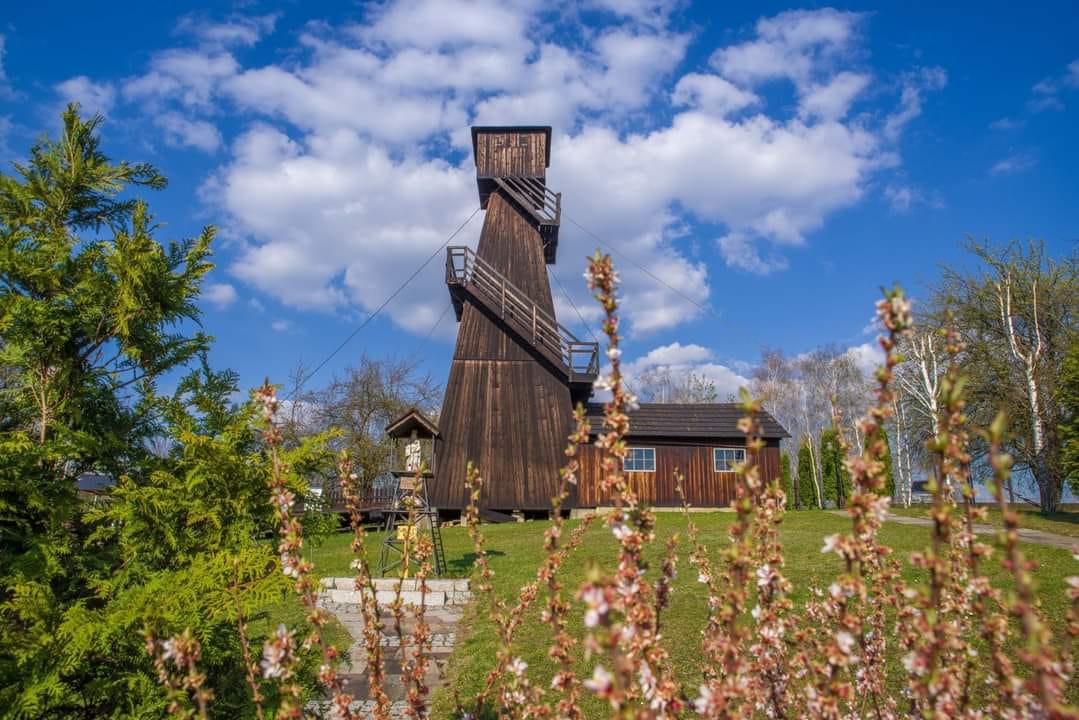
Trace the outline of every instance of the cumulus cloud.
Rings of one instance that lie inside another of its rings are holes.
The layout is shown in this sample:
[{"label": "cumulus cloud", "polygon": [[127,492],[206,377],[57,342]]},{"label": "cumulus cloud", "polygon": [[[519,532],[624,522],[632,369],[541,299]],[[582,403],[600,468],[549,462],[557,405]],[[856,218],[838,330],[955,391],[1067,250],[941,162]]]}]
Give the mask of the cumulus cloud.
[{"label": "cumulus cloud", "polygon": [[[474,210],[476,199],[468,124],[552,124],[554,136],[550,185],[564,195],[559,256],[570,297],[588,314],[588,294],[578,276],[582,259],[604,241],[617,247],[623,280],[623,307],[630,334],[647,334],[699,317],[710,301],[711,269],[684,240],[687,226],[702,228],[730,267],[763,275],[788,266],[787,250],[801,246],[838,209],[860,201],[876,174],[897,163],[896,141],[922,110],[924,95],[945,85],[946,75],[938,68],[915,69],[902,77],[898,109],[885,118],[855,111],[874,76],[864,65],[864,15],[829,9],[787,12],[757,21],[749,38],[713,51],[707,66],[679,73],[691,35],[675,26],[673,0],[595,0],[581,9],[599,24],[567,23],[538,0],[392,0],[369,9],[353,26],[309,22],[285,61],[255,65],[242,63],[242,50],[273,30],[273,19],[232,17],[221,23],[186,19],[179,30],[195,44],[157,52],[143,73],[122,83],[122,99],[150,111],[167,142],[215,153],[225,146],[220,119],[227,112],[242,118],[240,131],[228,142],[228,156],[202,187],[202,197],[225,217],[228,233],[239,239],[232,275],[293,308],[371,312]],[[399,326],[425,333],[446,305],[438,262],[434,262],[386,310]],[[759,86],[776,80],[793,84],[798,112],[768,107]],[[473,242],[480,226],[477,220],[458,241]],[[671,113],[651,112],[668,99]]]},{"label": "cumulus cloud", "polygon": [[877,342],[873,341],[853,346],[846,350],[845,354],[850,357],[863,374],[868,377],[872,377],[877,368],[883,363],[884,359],[883,351]]},{"label": "cumulus cloud", "polygon": [[653,373],[669,373],[676,380],[684,379],[691,374],[708,380],[714,383],[718,399],[721,403],[731,396],[736,397],[740,388],[749,386],[751,380],[729,366],[717,362],[714,353],[702,345],[674,343],[657,347],[638,357],[623,363],[622,368],[630,386],[636,390],[642,379]]},{"label": "cumulus cloud", "polygon": [[106,116],[111,110],[115,99],[115,89],[110,82],[96,83],[83,74],[68,79],[56,85],[55,89],[63,104],[74,102],[80,103],[83,114],[99,113]]},{"label": "cumulus cloud", "polygon": [[202,46],[215,48],[251,46],[273,31],[277,18],[276,14],[257,16],[249,16],[234,14],[223,21],[217,22],[193,15],[188,15],[181,18],[175,30],[180,34],[189,34],[197,38]]},{"label": "cumulus cloud", "polygon": [[219,309],[223,309],[232,305],[238,298],[238,293],[233,285],[226,283],[210,283],[203,288],[202,297]]},{"label": "cumulus cloud", "polygon": [[752,92],[740,88],[720,76],[711,74],[689,73],[681,78],[676,85],[671,97],[672,103],[676,106],[688,106],[721,117],[760,103],[760,98]]},{"label": "cumulus cloud", "polygon": [[155,117],[155,123],[161,127],[165,134],[166,143],[179,147],[192,147],[208,153],[214,153],[222,143],[222,138],[220,133],[214,125],[204,120],[193,120],[174,112],[165,112]]}]

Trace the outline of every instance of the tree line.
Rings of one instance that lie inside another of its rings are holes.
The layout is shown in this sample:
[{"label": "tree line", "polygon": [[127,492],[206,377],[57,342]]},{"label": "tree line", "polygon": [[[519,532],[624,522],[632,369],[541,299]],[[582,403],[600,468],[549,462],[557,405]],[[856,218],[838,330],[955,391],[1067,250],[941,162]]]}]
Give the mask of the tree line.
[{"label": "tree line", "polygon": [[[916,330],[901,343],[892,420],[885,426],[889,487],[897,504],[910,505],[916,483],[935,477],[928,442],[942,433],[938,423],[941,388],[948,364],[945,334],[953,331],[960,342],[956,359],[968,386],[965,412],[974,424],[987,427],[999,409],[1007,413],[1007,449],[1015,458],[1019,482],[1008,484],[1009,500],[1034,503],[1045,513],[1056,512],[1066,487],[1079,492],[1079,370],[1079,255],[1074,251],[1060,258],[1051,257],[1043,243],[1033,241],[999,246],[969,240],[966,246],[974,263],[971,269],[945,266],[918,307]],[[866,403],[874,380],[862,370],[853,354],[830,345],[792,358],[777,350],[765,349],[752,378],[753,391],[792,435],[790,449],[797,459],[792,472],[792,498],[799,507],[842,505],[846,489],[845,470],[834,454],[840,434],[854,448],[864,447],[855,409]],[[987,443],[978,437],[972,443],[973,481],[981,481],[990,470],[985,462]]]}]

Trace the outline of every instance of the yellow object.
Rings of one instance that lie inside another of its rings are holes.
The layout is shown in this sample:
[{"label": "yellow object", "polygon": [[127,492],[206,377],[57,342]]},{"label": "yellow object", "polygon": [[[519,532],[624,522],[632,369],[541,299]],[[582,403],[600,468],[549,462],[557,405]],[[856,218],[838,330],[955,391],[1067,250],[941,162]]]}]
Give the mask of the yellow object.
[{"label": "yellow object", "polygon": [[413,541],[416,539],[417,529],[415,525],[402,525],[397,527],[397,540],[403,542]]}]

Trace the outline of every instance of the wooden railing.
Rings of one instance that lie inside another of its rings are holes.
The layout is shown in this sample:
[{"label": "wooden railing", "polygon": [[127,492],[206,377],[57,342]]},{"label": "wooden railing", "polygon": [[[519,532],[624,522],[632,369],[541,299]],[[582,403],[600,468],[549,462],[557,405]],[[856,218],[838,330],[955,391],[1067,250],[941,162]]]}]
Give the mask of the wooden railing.
[{"label": "wooden railing", "polygon": [[530,213],[540,226],[558,226],[560,222],[560,193],[555,193],[546,187],[545,183],[541,179],[523,176],[502,176],[494,178],[495,183],[525,210]]},{"label": "wooden railing", "polygon": [[446,281],[451,288],[458,287],[465,289],[492,312],[504,320],[534,347],[561,369],[572,383],[593,382],[599,373],[598,343],[582,341],[529,298],[527,294],[515,286],[502,274],[468,247],[452,246],[447,248]]},{"label": "wooden railing", "polygon": [[[369,486],[362,489],[358,501],[358,509],[367,512],[375,510],[384,510],[390,508],[393,504],[395,488],[390,485],[379,485],[373,487]],[[330,480],[324,484],[321,494],[321,500],[326,511],[341,512],[348,509],[345,498],[339,483],[335,480]]]}]

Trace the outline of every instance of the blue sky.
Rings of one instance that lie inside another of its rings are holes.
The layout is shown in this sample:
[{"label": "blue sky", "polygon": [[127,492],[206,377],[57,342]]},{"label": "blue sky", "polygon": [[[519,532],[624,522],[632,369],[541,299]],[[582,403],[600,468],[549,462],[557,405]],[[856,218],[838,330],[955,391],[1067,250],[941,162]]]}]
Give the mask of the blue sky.
[{"label": "blue sky", "polygon": [[[114,157],[155,162],[170,179],[170,188],[150,198],[168,237],[191,235],[208,222],[221,228],[203,324],[217,339],[211,361],[239,370],[245,385],[283,380],[298,362],[317,365],[435,249],[477,206],[468,138],[469,124],[552,124],[551,186],[562,191],[565,214],[677,289],[677,294],[623,260],[627,355],[634,370],[660,365],[697,368],[727,393],[741,382],[765,345],[796,354],[833,341],[869,360],[872,337],[865,329],[880,286],[900,281],[917,297],[942,263],[967,263],[958,245],[965,237],[1044,238],[1058,254],[1073,248],[1077,236],[1076,169],[1079,165],[1079,15],[1074,4],[982,4],[939,10],[902,4],[825,6],[758,3],[751,9],[646,0],[597,0],[587,3],[397,0],[384,3],[104,3],[31,2],[0,13],[0,150],[16,158],[42,130],[55,131],[59,107],[72,98],[106,115],[105,146]],[[437,258],[311,382],[367,354],[419,357],[435,378],[445,378],[456,330]],[[596,313],[582,282],[583,258],[597,243],[565,222],[555,274],[593,327]],[[552,283],[561,321],[588,337],[557,283]],[[460,235],[469,244],[478,237],[482,213]]]}]

